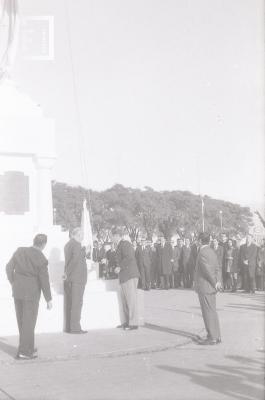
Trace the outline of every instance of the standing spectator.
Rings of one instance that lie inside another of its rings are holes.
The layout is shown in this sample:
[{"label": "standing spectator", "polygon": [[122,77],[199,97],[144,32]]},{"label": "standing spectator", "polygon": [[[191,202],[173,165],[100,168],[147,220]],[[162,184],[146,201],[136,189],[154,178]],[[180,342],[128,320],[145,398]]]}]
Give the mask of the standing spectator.
[{"label": "standing spectator", "polygon": [[171,282],[170,283],[171,288],[177,288],[178,286],[178,273],[180,262],[180,257],[181,253],[179,248],[176,245],[175,247],[175,242],[172,238],[171,240],[172,252],[172,261],[171,259],[172,271],[170,277]]},{"label": "standing spectator", "polygon": [[115,272],[115,268],[117,267],[116,252],[114,243],[111,243],[111,248],[106,252],[107,266],[108,273],[107,274],[108,279],[113,279],[117,278],[117,274]]},{"label": "standing spectator", "polygon": [[99,262],[99,254],[100,250],[99,248],[99,244],[97,240],[93,241],[93,243],[92,258],[93,262]]},{"label": "standing spectator", "polygon": [[137,247],[135,254],[136,259],[138,268],[140,273],[141,287],[144,290],[150,290],[151,286],[151,254],[150,247],[146,247],[146,240],[142,239],[140,244]]},{"label": "standing spectator", "polygon": [[191,247],[191,259],[190,257],[191,265],[191,269],[193,277],[194,280],[194,278],[195,270],[197,258],[199,250],[199,243],[197,239],[195,239],[192,244]]},{"label": "standing spectator", "polygon": [[225,232],[222,232],[220,236],[219,246],[223,248],[222,257],[222,280],[225,285],[226,278],[225,265],[225,259],[224,257],[225,251],[227,247],[228,236],[227,235]]},{"label": "standing spectator", "polygon": [[182,252],[184,244],[184,242],[182,238],[178,238],[180,239],[177,239],[177,247],[179,255],[179,267],[177,272],[176,281],[176,286],[174,287],[179,287],[181,286],[181,282],[184,282],[183,277],[183,261]]},{"label": "standing spectator", "polygon": [[163,289],[168,290],[170,286],[169,277],[171,273],[172,269],[172,265],[171,264],[173,256],[173,252],[171,244],[167,241],[166,241],[164,237],[161,237],[161,243],[157,248],[158,267],[159,271],[161,285],[160,288]]},{"label": "standing spectator", "polygon": [[183,275],[183,279],[184,287],[187,288],[191,288],[193,285],[193,276],[194,274],[192,264],[192,260],[191,249],[190,240],[189,238],[185,238],[185,243],[183,247],[182,248],[182,255]]},{"label": "standing spectator", "polygon": [[227,289],[231,289],[234,293],[237,289],[237,283],[238,261],[238,251],[233,245],[233,241],[232,239],[228,239],[227,246],[225,250],[224,259],[225,257],[225,266],[226,282],[225,284]]},{"label": "standing spectator", "polygon": [[[224,286],[225,288],[225,283],[227,279],[226,276],[225,272],[223,272],[223,268],[224,252],[224,248],[225,247],[221,246],[216,237],[214,237],[212,242],[211,246],[215,253],[217,257],[219,268],[221,272],[222,280]],[[224,274],[224,278],[223,276]]]},{"label": "standing spectator", "polygon": [[157,250],[157,246],[159,245],[158,241],[157,243],[151,243],[150,246],[151,265],[151,285],[152,289],[154,289],[158,288],[160,283],[159,278],[158,263]]},{"label": "standing spectator", "polygon": [[37,319],[40,296],[42,291],[47,303],[47,309],[52,309],[52,302],[48,271],[48,262],[42,252],[46,246],[47,240],[47,236],[43,234],[37,234],[34,239],[32,247],[22,247],[18,248],[6,266],[6,271],[8,279],[12,286],[12,290],[14,301],[19,332],[19,343],[18,352],[16,358],[19,360],[28,360],[38,357],[34,348],[34,332]]},{"label": "standing spectator", "polygon": [[221,336],[218,316],[216,309],[216,292],[221,289],[221,273],[217,257],[214,251],[209,245],[210,239],[210,235],[206,233],[200,233],[199,238],[201,245],[197,259],[195,275],[195,287],[198,294],[200,304],[203,318],[208,338],[198,343],[204,345],[215,345],[221,342]]},{"label": "standing spectator", "polygon": [[258,258],[258,248],[253,242],[253,237],[250,233],[246,237],[246,244],[242,245],[240,249],[240,264],[243,271],[244,283],[244,288],[246,292],[255,293],[255,277]]},{"label": "standing spectator", "polygon": [[256,274],[256,282],[257,290],[264,290],[265,286],[264,288],[265,266],[265,238],[263,238],[262,244],[259,250],[258,255],[258,260]]},{"label": "standing spectator", "polygon": [[86,250],[81,244],[83,238],[83,234],[81,228],[75,228],[72,232],[70,240],[67,243],[64,248],[65,260],[64,289],[64,301],[65,323],[65,332],[75,334],[83,334],[88,332],[81,329],[80,321],[81,319],[81,313],[83,302],[83,297],[87,280]]},{"label": "standing spectator", "polygon": [[116,257],[117,261],[117,266],[115,272],[119,274],[119,277],[121,289],[121,293],[122,305],[124,316],[124,321],[119,327],[123,328],[126,330],[131,330],[138,329],[138,314],[137,289],[139,277],[139,273],[135,257],[135,252],[129,237],[127,235],[123,235],[120,231],[116,231],[113,236],[114,241],[117,243]]}]

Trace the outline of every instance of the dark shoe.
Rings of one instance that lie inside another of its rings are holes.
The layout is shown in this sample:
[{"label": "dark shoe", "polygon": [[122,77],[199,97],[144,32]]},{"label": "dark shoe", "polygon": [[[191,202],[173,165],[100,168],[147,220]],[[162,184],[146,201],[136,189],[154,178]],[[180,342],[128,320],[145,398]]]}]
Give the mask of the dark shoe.
[{"label": "dark shoe", "polygon": [[71,334],[85,334],[89,332],[85,330],[80,329],[82,330],[78,331],[72,331],[68,332]]},{"label": "dark shoe", "polygon": [[137,330],[138,328],[138,326],[136,325],[129,325],[124,328],[126,330]]},{"label": "dark shoe", "polygon": [[202,341],[198,341],[198,344],[201,345],[215,345],[221,342],[217,341],[220,339],[206,339]]},{"label": "dark shoe", "polygon": [[124,328],[128,327],[128,324],[127,323],[123,323],[123,324],[117,326],[116,328],[126,329]]},{"label": "dark shoe", "polygon": [[36,359],[37,357],[37,355],[36,354],[30,355],[32,356],[25,355],[21,353],[18,353],[16,357],[16,360],[29,360]]}]

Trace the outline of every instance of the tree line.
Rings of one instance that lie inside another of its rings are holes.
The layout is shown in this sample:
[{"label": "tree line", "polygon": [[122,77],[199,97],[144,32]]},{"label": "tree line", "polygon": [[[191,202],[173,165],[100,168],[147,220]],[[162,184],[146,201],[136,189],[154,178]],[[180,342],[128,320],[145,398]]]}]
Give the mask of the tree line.
[{"label": "tree line", "polygon": [[[182,236],[196,234],[202,230],[202,208],[201,197],[188,191],[156,191],[146,186],[144,190],[127,187],[117,184],[110,188],[102,191],[88,190],[80,186],[73,186],[63,183],[54,181],[52,185],[54,216],[55,223],[62,226],[63,231],[80,225],[82,213],[83,202],[86,198],[89,205],[93,232],[100,240],[108,240],[112,230],[118,227],[125,227],[132,240],[136,240],[140,235],[144,235],[150,240],[154,235],[163,234],[167,239],[176,234]],[[222,229],[231,234],[246,233],[253,224],[251,210],[247,207],[243,207],[238,204],[203,196],[205,229],[215,234],[219,234]]]}]

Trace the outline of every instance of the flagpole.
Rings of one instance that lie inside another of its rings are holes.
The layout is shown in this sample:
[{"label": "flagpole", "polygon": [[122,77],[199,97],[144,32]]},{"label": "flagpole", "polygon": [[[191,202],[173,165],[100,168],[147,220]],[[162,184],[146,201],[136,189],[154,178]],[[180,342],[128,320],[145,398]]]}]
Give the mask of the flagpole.
[{"label": "flagpole", "polygon": [[201,201],[201,210],[202,226],[202,230],[204,233],[205,229],[205,223],[204,208],[204,204],[203,195],[201,193],[201,168],[200,159],[201,158],[197,157],[197,166],[198,182],[198,186],[199,194]]},{"label": "flagpole", "polygon": [[204,203],[203,196],[201,196],[201,206],[202,222],[202,230],[204,233],[205,229],[205,225],[204,210]]}]

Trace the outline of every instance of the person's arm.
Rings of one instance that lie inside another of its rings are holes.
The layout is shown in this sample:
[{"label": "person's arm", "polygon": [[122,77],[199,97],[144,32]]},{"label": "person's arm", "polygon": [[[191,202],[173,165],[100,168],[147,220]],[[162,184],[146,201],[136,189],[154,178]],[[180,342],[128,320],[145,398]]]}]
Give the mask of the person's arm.
[{"label": "person's arm", "polygon": [[48,261],[46,260],[42,262],[38,268],[38,275],[41,289],[44,297],[47,303],[51,302],[52,298],[51,293],[49,278],[48,270],[47,265],[48,267]]},{"label": "person's arm", "polygon": [[14,280],[14,272],[15,268],[14,257],[13,255],[12,257],[6,266],[6,271],[7,277],[11,285],[12,285],[12,284]]}]

